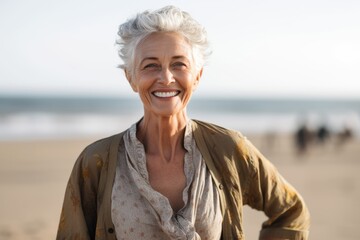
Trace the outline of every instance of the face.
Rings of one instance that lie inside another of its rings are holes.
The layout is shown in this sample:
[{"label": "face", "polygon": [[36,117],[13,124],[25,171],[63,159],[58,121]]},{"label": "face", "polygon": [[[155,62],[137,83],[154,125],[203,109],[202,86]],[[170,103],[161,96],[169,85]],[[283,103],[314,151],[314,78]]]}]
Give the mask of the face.
[{"label": "face", "polygon": [[190,99],[193,92],[196,88],[203,70],[196,70],[191,47],[183,37],[176,33],[152,33],[139,44],[135,51],[134,72],[132,75],[126,74],[129,81],[134,91],[138,93],[143,103],[146,114],[161,116],[172,116],[186,111],[186,107]]}]

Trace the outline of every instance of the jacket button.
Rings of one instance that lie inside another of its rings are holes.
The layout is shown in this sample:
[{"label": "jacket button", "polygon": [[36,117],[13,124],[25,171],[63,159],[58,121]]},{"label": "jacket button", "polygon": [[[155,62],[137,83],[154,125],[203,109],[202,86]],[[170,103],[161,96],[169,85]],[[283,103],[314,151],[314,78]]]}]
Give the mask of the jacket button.
[{"label": "jacket button", "polygon": [[222,190],[223,190],[224,187],[223,184],[219,184],[219,189]]},{"label": "jacket button", "polygon": [[108,228],[108,233],[112,234],[113,232],[114,234],[114,229],[112,228]]}]

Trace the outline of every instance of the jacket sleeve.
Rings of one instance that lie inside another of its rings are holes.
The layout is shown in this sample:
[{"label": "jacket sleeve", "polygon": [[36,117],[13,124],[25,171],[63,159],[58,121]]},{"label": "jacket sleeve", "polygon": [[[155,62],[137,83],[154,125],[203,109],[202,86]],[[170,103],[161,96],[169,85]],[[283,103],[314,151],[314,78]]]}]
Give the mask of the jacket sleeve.
[{"label": "jacket sleeve", "polygon": [[263,223],[260,235],[260,239],[269,239],[273,238],[297,240],[304,240],[308,239],[308,232],[310,224],[310,216],[307,208],[300,194],[282,177],[274,166],[247,140],[245,140],[247,145],[250,162],[250,172],[247,190],[247,198],[244,202],[255,209],[263,211],[269,219]]},{"label": "jacket sleeve", "polygon": [[57,240],[70,239],[79,239],[83,240],[90,239],[95,239],[97,212],[97,194],[100,170],[102,165],[102,159],[95,154],[90,154],[86,148],[78,158],[74,166],[67,185],[57,235]]}]

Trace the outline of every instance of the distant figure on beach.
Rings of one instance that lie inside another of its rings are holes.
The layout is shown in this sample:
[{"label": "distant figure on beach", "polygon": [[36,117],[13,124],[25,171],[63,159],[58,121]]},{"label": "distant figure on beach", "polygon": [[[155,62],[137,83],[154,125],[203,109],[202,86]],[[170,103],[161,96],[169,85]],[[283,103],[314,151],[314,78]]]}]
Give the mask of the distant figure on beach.
[{"label": "distant figure on beach", "polygon": [[173,6],[168,6],[158,10],[141,12],[121,25],[119,29],[119,54],[123,61],[121,66],[133,91],[138,94],[143,103],[144,116],[123,132],[95,142],[84,149],[76,162],[67,185],[57,236],[57,239],[136,239],[157,240],[161,239],[194,240],[206,239],[213,240],[245,239],[243,229],[243,204],[266,213],[268,220],[262,224],[259,238],[265,240],[308,239],[309,221],[309,212],[301,196],[279,173],[269,160],[265,158],[242,133],[202,121],[189,119],[187,115],[187,106],[202,77],[204,64],[209,54],[207,35],[205,29],[187,13]]},{"label": "distant figure on beach", "polygon": [[326,125],[324,124],[320,125],[320,126],[317,131],[317,139],[318,143],[323,144],[324,144],[329,140],[330,136],[330,132]]},{"label": "distant figure on beach", "polygon": [[341,131],[337,134],[337,146],[340,147],[342,146],[353,138],[353,132],[351,128],[349,126],[345,125]]},{"label": "distant figure on beach", "polygon": [[303,124],[301,124],[297,131],[295,133],[295,142],[298,154],[301,155],[307,152],[308,148],[311,143],[312,139],[312,133],[305,123]]}]

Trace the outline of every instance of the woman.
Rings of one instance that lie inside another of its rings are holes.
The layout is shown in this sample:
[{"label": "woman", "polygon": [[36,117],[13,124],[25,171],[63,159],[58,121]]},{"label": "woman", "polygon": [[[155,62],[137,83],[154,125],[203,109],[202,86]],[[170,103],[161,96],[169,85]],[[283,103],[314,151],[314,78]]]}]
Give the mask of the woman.
[{"label": "woman", "polygon": [[256,149],[250,142],[239,133],[208,123],[192,120],[187,117],[186,107],[202,76],[204,62],[208,54],[208,44],[205,30],[188,14],[175,7],[169,6],[153,12],[144,12],[129,20],[120,26],[119,54],[124,62],[122,67],[133,90],[139,94],[144,107],[144,117],[122,133],[98,141],[88,146],[80,155],[75,165],[67,186],[57,239],[244,239],[242,227],[242,206],[246,204],[265,213],[270,219],[263,224],[259,239],[307,239],[309,223],[309,214],[301,197],[279,174],[276,170]]}]

